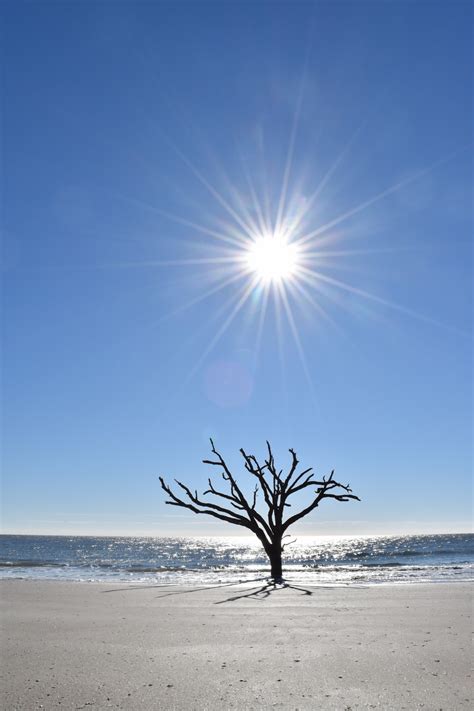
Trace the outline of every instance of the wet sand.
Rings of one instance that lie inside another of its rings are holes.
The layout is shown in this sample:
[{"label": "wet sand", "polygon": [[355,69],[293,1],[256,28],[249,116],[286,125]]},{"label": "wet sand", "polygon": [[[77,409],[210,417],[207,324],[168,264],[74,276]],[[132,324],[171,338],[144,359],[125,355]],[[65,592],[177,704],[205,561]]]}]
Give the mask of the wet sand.
[{"label": "wet sand", "polygon": [[3,580],[0,586],[2,609],[2,710],[65,709],[198,710],[211,709],[340,709],[415,709],[453,711],[472,707],[471,651],[470,647],[472,590],[469,584],[445,584],[339,588],[319,587],[262,588],[263,583],[236,584],[209,589],[160,586]]}]

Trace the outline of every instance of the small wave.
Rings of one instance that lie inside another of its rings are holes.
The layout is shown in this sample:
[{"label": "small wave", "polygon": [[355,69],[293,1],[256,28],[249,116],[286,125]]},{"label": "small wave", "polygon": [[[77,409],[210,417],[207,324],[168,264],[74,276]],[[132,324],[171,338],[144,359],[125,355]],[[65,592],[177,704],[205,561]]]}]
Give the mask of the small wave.
[{"label": "small wave", "polygon": [[416,550],[394,551],[390,551],[382,554],[389,556],[411,557],[424,556],[434,556],[457,555],[466,555],[466,549],[438,549],[434,548],[429,550]]},{"label": "small wave", "polygon": [[388,568],[399,567],[403,565],[403,564],[399,562],[381,563],[373,563],[367,562],[369,563],[365,563],[363,567],[368,568]]},{"label": "small wave", "polygon": [[343,555],[345,560],[353,560],[366,558],[370,556],[382,558],[389,558],[424,557],[432,557],[454,555],[466,555],[466,548],[462,549],[444,549],[416,550],[412,549],[408,550],[386,550],[375,553],[364,550],[351,552],[347,552]]},{"label": "small wave", "polygon": [[42,561],[18,560],[16,561],[0,561],[0,568],[13,568],[17,567],[22,568],[36,568],[51,567],[64,568],[69,567],[67,563],[63,563]]},{"label": "small wave", "polygon": [[116,571],[123,571],[129,573],[161,573],[170,572],[178,574],[181,573],[200,573],[208,571],[212,572],[216,572],[222,568],[188,568],[181,566],[147,566],[133,565],[135,566],[121,568],[116,565]]}]

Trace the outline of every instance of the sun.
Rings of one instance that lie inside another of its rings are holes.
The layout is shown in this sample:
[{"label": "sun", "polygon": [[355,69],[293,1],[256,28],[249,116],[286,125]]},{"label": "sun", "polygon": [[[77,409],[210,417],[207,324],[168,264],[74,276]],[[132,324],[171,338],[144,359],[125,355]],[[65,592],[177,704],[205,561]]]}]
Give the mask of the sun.
[{"label": "sun", "polygon": [[297,247],[280,234],[275,232],[257,235],[248,248],[245,257],[248,268],[263,284],[279,283],[291,279],[295,275],[298,265],[298,254]]}]

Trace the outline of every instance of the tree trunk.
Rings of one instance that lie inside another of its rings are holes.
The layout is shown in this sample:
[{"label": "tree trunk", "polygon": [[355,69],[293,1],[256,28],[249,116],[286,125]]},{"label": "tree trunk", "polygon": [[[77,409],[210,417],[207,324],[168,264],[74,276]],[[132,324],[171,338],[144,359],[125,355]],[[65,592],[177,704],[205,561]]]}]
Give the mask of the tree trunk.
[{"label": "tree trunk", "polygon": [[267,552],[267,554],[270,560],[271,568],[271,577],[277,582],[282,580],[282,554],[281,541],[275,541]]}]

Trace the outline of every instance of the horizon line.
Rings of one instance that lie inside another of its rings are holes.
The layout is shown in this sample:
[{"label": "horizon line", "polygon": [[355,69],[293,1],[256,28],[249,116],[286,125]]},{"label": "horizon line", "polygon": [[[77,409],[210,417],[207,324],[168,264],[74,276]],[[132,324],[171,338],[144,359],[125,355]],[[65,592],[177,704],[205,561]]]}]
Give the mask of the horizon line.
[{"label": "horizon line", "polygon": [[[0,536],[26,536],[46,537],[117,538],[229,538],[254,538],[255,536],[250,532],[247,534],[203,534],[199,535],[193,534],[141,534],[137,533],[131,534],[123,533],[119,534],[107,533],[56,533],[10,532],[6,532],[0,531]],[[474,530],[456,530],[446,531],[433,531],[429,532],[425,531],[400,532],[396,533],[392,532],[386,533],[343,533],[339,534],[333,533],[311,533],[293,534],[298,538],[307,538],[326,537],[337,538],[346,537],[350,538],[365,537],[386,537],[409,536],[455,535],[474,535]]]}]

